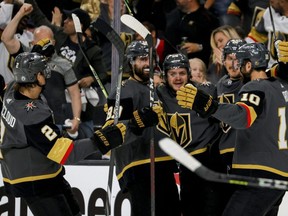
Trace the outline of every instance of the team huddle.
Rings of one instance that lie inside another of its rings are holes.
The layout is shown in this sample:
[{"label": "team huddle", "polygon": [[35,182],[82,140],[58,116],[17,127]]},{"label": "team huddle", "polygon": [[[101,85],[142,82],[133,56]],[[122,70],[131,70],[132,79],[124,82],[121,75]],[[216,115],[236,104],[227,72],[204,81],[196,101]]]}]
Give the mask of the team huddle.
[{"label": "team huddle", "polygon": [[[65,165],[74,164],[97,152],[104,155],[113,150],[117,177],[122,193],[129,193],[132,216],[151,216],[151,207],[156,216],[277,216],[285,191],[261,187],[247,187],[243,185],[232,185],[206,181],[164,152],[158,142],[167,137],[174,140],[178,145],[211,170],[225,174],[236,174],[242,176],[272,179],[288,181],[288,136],[287,132],[288,106],[288,41],[274,40],[273,54],[277,61],[269,68],[270,52],[263,43],[248,43],[242,39],[230,39],[223,48],[219,59],[226,72],[215,85],[201,77],[197,79],[193,74],[197,60],[191,61],[183,50],[164,56],[162,65],[163,71],[150,73],[157,61],[156,52],[151,52],[151,48],[145,39],[134,40],[127,45],[124,55],[129,71],[129,78],[121,82],[121,93],[117,87],[112,87],[105,101],[105,123],[96,129],[91,126],[90,112],[95,107],[86,101],[85,106],[81,105],[79,92],[92,91],[90,84],[96,81],[91,75],[83,74],[90,65],[85,60],[83,53],[75,54],[80,49],[75,46],[69,50],[68,30],[60,31],[55,36],[63,35],[62,46],[55,45],[53,30],[46,26],[40,26],[34,30],[34,46],[30,50],[19,40],[14,37],[21,19],[33,11],[32,5],[25,3],[2,34],[2,40],[10,54],[15,57],[12,70],[14,78],[6,85],[1,79],[1,139],[0,154],[2,175],[6,192],[14,196],[23,198],[35,216],[81,216],[80,208],[70,185],[65,179]],[[72,104],[69,134],[60,123],[64,120],[60,114],[55,111],[60,103],[56,99],[65,97],[66,88]],[[79,9],[66,12],[65,28],[73,27],[73,37],[76,33],[72,21],[72,14],[79,16],[82,30],[86,30],[91,22],[84,22],[88,15]],[[83,35],[83,47],[93,47],[89,57],[100,53],[98,47]],[[78,65],[73,67],[57,53],[64,53]],[[152,76],[159,75],[164,76],[160,83],[151,85]],[[100,78],[104,81],[107,77],[98,63]],[[180,183],[180,191],[175,182],[175,173],[179,173]],[[202,44],[196,44],[197,52],[201,52],[203,48]],[[76,140],[72,135],[76,131],[81,132]],[[78,68],[82,73],[74,73],[74,68]],[[120,111],[115,122],[115,110]],[[151,142],[153,142],[153,159],[151,155]],[[151,172],[152,159],[155,171]],[[151,93],[153,93],[153,104],[151,104]],[[154,182],[150,180],[153,173]],[[94,58],[96,66],[98,60]]]}]

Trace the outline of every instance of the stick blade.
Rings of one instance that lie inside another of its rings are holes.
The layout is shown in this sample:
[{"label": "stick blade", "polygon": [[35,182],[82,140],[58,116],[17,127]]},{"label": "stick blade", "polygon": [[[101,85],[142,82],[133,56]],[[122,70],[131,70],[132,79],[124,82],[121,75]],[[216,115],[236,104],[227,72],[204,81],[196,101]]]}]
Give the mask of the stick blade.
[{"label": "stick blade", "polygon": [[127,26],[132,29],[140,35],[146,40],[148,35],[152,35],[150,33],[144,25],[137,20],[137,19],[130,15],[126,14],[123,14],[120,19],[122,23],[123,23]]},{"label": "stick blade", "polygon": [[102,19],[101,18],[97,18],[96,20],[91,23],[91,26],[104,35],[115,47],[118,52],[120,61],[120,64],[123,64],[123,60],[125,49],[125,45],[120,36],[111,26]]},{"label": "stick blade", "polygon": [[159,145],[162,150],[166,153],[172,157],[177,161],[183,165],[190,170],[194,172],[200,167],[202,166],[202,164],[192,156],[177,143],[173,140],[169,138],[164,138],[159,141]]},{"label": "stick blade", "polygon": [[82,30],[80,21],[77,15],[73,13],[72,12],[72,17],[75,29],[76,32],[78,33],[82,33]]}]

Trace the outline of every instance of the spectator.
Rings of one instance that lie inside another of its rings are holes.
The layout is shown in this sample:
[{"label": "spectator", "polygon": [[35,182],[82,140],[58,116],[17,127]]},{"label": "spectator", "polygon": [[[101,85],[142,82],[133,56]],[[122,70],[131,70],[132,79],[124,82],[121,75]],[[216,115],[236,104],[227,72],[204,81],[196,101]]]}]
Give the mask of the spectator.
[{"label": "spectator", "polygon": [[12,0],[4,0],[6,1],[1,1],[0,4],[0,29],[2,29],[3,30],[10,21],[12,18],[12,12],[14,7],[13,2]]},{"label": "spectator", "polygon": [[207,79],[207,69],[205,64],[201,59],[195,58],[191,58],[193,59],[189,59],[189,63],[191,70],[191,76],[190,80],[193,82],[195,82],[201,84],[210,84],[209,80],[208,82]]},{"label": "spectator", "polygon": [[228,24],[226,22],[227,10],[229,6],[233,0],[216,0],[211,7],[210,10],[211,11],[219,18],[220,26]]},{"label": "spectator", "polygon": [[[239,93],[239,99],[235,104],[219,103],[213,100],[211,96],[205,95],[192,86],[183,87],[177,94],[178,103],[183,107],[190,108],[207,117],[212,116],[228,124],[237,129],[235,149],[233,157],[232,169],[232,173],[242,175],[254,177],[279,179],[287,181],[288,169],[286,165],[288,162],[288,150],[286,142],[280,142],[287,139],[288,135],[285,129],[282,134],[278,131],[287,123],[287,100],[286,95],[288,87],[288,82],[282,79],[268,78],[265,71],[268,65],[269,57],[269,53],[265,45],[260,43],[253,43],[241,46],[236,52],[236,59],[235,66],[239,67],[243,76],[251,80],[242,87]],[[273,215],[277,215],[279,206],[286,191],[240,186],[239,186],[232,195],[222,215],[227,216],[233,215],[238,216]],[[190,105],[185,105],[188,99]],[[195,96],[191,97],[195,92]]]},{"label": "spectator", "polygon": [[[171,11],[167,16],[167,23],[165,32],[165,36],[168,42],[165,43],[164,50],[164,57],[168,54],[174,53],[180,51],[187,53],[189,59],[197,57],[204,61],[207,67],[208,67],[211,50],[209,43],[210,36],[213,30],[219,26],[218,21],[216,17],[210,12],[206,9],[201,6],[198,0],[176,0],[177,8]],[[174,50],[178,45],[180,49]]]},{"label": "spectator", "polygon": [[[12,0],[5,0],[0,3],[0,29],[4,30],[9,22],[14,17],[21,7],[23,5],[19,2],[15,1],[15,3],[14,4]],[[4,44],[0,40],[0,45],[1,59],[0,57],[1,72],[0,72],[4,79],[6,84],[13,80],[13,74],[12,70],[13,58],[9,53],[6,48]],[[17,26],[15,37],[19,39],[25,46],[29,46],[31,42],[33,39],[33,33],[27,30],[29,17],[25,15],[22,19]]]},{"label": "spectator", "polygon": [[175,2],[173,2],[173,5],[171,0],[164,0],[166,1],[158,0],[139,0],[136,2],[129,1],[131,2],[130,7],[136,19],[137,19],[141,22],[147,21],[153,25],[160,32],[164,32],[166,24],[166,16],[167,10],[171,10],[168,8],[174,9],[175,7]]},{"label": "spectator", "polygon": [[100,14],[100,0],[82,0],[81,3],[81,4],[80,8],[85,11],[87,11],[92,21],[93,20],[94,20],[98,18]]},{"label": "spectator", "polygon": [[221,26],[216,29],[211,33],[210,42],[211,47],[213,51],[212,54],[212,61],[208,68],[207,76],[210,81],[214,84],[216,84],[221,77],[226,73],[224,69],[223,70],[222,53],[223,49],[227,42],[231,39],[240,39],[240,37],[236,31],[232,26],[224,25],[226,26]]},{"label": "spectator", "polygon": [[[82,89],[88,88],[88,89],[97,87],[97,92],[99,96],[99,101],[98,105],[105,104],[106,99],[99,86],[88,64],[79,48],[76,31],[71,16],[73,12],[79,17],[83,33],[90,26],[90,18],[87,12],[83,11],[82,9],[76,8],[70,11],[64,11],[64,14],[68,17],[64,20],[64,24],[63,28],[52,25],[38,7],[38,6],[34,0],[27,0],[27,2],[32,4],[34,9],[31,16],[36,26],[43,25],[47,25],[53,30],[55,39],[55,49],[57,53],[72,62],[75,73],[78,80],[79,87]],[[101,48],[83,34],[82,39],[82,47],[88,58],[93,68],[94,68],[103,84],[104,86],[109,80],[109,78],[105,67],[103,61]],[[95,114],[94,111],[94,104],[87,102],[86,109],[81,111],[81,123],[80,128],[85,136],[86,137],[90,137],[93,132],[93,124],[94,126],[93,118]]]},{"label": "spectator", "polygon": [[156,87],[162,83],[166,81],[163,79],[163,72],[160,70],[155,69],[153,78],[154,86],[155,87]]}]

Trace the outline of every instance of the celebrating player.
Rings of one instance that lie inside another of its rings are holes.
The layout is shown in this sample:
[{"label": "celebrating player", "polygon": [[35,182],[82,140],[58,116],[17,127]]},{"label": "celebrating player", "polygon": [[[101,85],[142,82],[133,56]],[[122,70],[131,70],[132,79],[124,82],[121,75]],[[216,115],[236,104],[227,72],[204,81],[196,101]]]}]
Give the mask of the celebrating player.
[{"label": "celebrating player", "polygon": [[[242,87],[239,93],[240,100],[235,104],[231,104],[219,103],[210,96],[190,84],[181,88],[177,93],[177,99],[180,106],[194,110],[199,113],[204,117],[213,116],[237,129],[235,151],[233,156],[232,173],[255,177],[262,177],[287,180],[288,172],[287,164],[288,160],[287,140],[288,136],[286,129],[288,110],[287,102],[288,84],[286,81],[272,77],[268,78],[265,72],[268,65],[269,57],[269,53],[264,44],[258,43],[244,44],[237,50],[236,55],[237,61],[233,62],[240,68],[243,76],[252,79]],[[238,188],[233,194],[224,211],[223,216],[233,215],[237,216],[243,215],[247,216],[264,215],[277,215],[279,206],[285,193],[284,191],[261,188],[251,188],[243,186]]]},{"label": "celebrating player", "polygon": [[[7,192],[17,197],[22,197],[27,203],[30,209],[35,216],[72,216],[79,215],[80,208],[73,195],[69,184],[64,178],[65,171],[62,164],[69,164],[78,162],[99,149],[104,154],[110,150],[122,144],[126,131],[126,126],[122,123],[115,125],[109,125],[95,132],[91,138],[81,139],[75,141],[61,136],[58,128],[54,123],[53,114],[47,104],[41,99],[40,95],[46,83],[46,81],[51,75],[51,71],[48,65],[45,57],[37,53],[27,53],[25,52],[18,55],[15,60],[15,64],[13,70],[15,76],[15,80],[9,84],[6,90],[3,101],[3,108],[1,114],[2,119],[1,124],[1,166],[4,184]],[[138,122],[145,118],[142,112],[137,117]],[[137,120],[131,120],[130,125]],[[152,114],[149,111],[145,113]]]}]

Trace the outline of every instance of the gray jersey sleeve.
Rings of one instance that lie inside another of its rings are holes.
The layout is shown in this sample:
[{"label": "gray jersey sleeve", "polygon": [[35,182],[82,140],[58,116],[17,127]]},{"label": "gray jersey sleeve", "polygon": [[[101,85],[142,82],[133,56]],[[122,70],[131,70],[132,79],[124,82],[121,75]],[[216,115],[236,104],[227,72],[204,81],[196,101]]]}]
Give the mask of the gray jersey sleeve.
[{"label": "gray jersey sleeve", "polygon": [[219,104],[217,111],[212,115],[216,118],[228,124],[232,127],[238,129],[243,129],[247,128],[247,114],[246,109],[242,106],[236,104],[232,104],[222,103],[224,104]]},{"label": "gray jersey sleeve", "polygon": [[239,101],[234,104],[220,104],[217,110],[213,116],[218,119],[228,124],[232,127],[238,129],[242,129],[249,128],[263,111],[263,102],[265,99],[265,89],[263,89],[263,80],[259,81],[260,80],[256,80],[248,83],[242,87],[239,93]]}]

